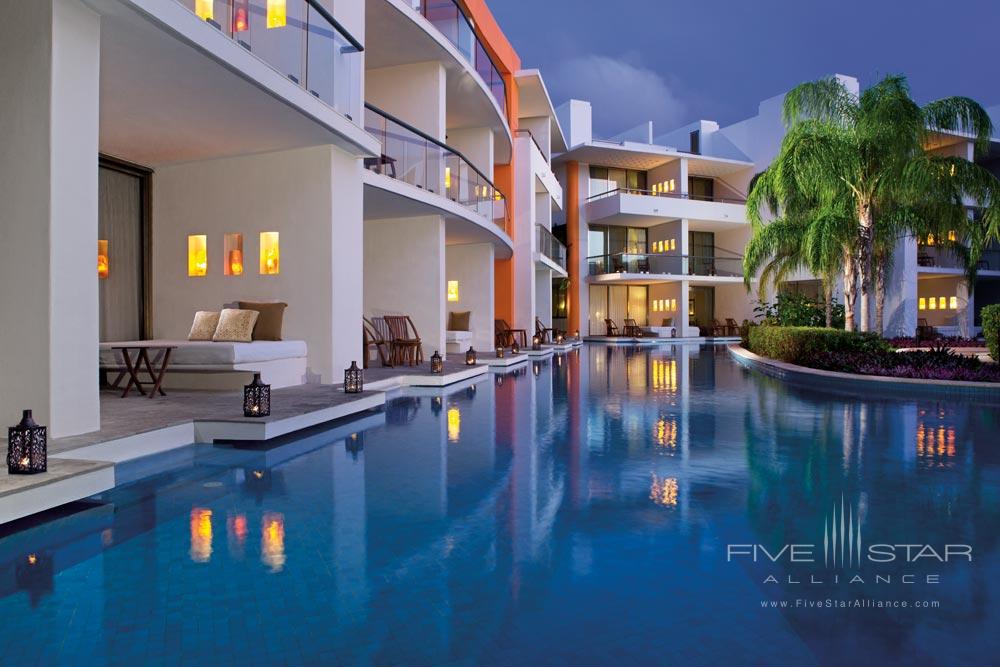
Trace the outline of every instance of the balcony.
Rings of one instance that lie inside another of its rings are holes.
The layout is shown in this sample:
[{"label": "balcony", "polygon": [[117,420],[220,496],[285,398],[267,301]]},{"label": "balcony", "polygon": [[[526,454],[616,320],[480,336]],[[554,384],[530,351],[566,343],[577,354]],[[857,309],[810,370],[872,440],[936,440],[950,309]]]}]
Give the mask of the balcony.
[{"label": "balcony", "polygon": [[601,276],[627,276],[631,278],[642,276],[669,278],[673,280],[690,279],[708,279],[708,282],[731,282],[743,279],[743,258],[739,256],[724,257],[712,256],[694,256],[660,253],[617,253],[588,257],[589,275],[596,277]]},{"label": "balcony", "polygon": [[736,198],[704,198],[677,192],[666,193],[657,191],[620,188],[590,196],[587,201],[588,221],[594,223],[636,226],[652,226],[669,220],[688,219],[716,223],[719,228],[746,226],[745,200]]},{"label": "balcony", "polygon": [[364,160],[365,169],[395,179],[431,193],[446,197],[494,224],[505,233],[508,229],[505,197],[486,176],[468,161],[461,153],[404,122],[371,105],[365,104],[365,129],[379,141],[381,148],[381,156]]},{"label": "balcony", "polygon": [[557,265],[565,272],[567,261],[567,247],[546,228],[542,225],[536,225],[536,231],[537,249],[539,253]]},{"label": "balcony", "polygon": [[[917,261],[920,271],[931,273],[940,271],[945,272],[965,271],[965,263],[962,257],[952,249],[952,245],[947,243],[938,245],[918,244]],[[977,271],[1000,272],[1000,249],[991,246],[984,251],[977,265]]]},{"label": "balcony", "polygon": [[356,55],[365,49],[317,0],[290,0],[272,4],[264,0],[174,0],[311,94],[348,118],[359,103],[361,59]]}]

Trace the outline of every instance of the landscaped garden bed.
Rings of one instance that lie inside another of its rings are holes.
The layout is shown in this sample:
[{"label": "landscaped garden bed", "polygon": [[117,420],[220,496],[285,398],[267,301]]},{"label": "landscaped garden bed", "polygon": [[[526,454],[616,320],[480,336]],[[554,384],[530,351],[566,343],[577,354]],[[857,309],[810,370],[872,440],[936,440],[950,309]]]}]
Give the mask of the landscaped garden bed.
[{"label": "landscaped garden bed", "polygon": [[814,369],[862,375],[949,381],[1000,382],[1000,365],[957,354],[944,346],[912,351],[896,351],[890,342],[873,333],[859,333],[815,327],[792,327],[756,326],[750,328],[745,343],[750,351],[761,356]]}]

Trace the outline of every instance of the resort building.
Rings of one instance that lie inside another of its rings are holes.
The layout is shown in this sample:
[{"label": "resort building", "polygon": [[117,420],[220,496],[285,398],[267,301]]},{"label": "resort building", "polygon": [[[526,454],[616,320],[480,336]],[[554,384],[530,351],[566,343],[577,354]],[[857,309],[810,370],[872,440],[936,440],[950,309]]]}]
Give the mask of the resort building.
[{"label": "resort building", "polygon": [[[782,118],[783,94],[761,102],[756,116],[725,127],[703,120],[659,136],[650,122],[606,140],[593,136],[590,103],[573,99],[558,109],[569,140],[569,151],[556,157],[557,171],[566,191],[565,233],[570,247],[569,326],[596,336],[606,334],[606,317],[619,327],[627,317],[649,333],[687,337],[732,335],[726,321],[752,319],[759,295],[755,288],[748,293],[742,279],[742,253],[751,233],[743,206],[752,177],[767,167],[777,154],[786,130]],[[887,282],[885,335],[912,336],[920,325],[946,335],[972,336],[979,331],[981,307],[1000,302],[1000,246],[992,245],[979,261],[976,285],[970,289],[961,257],[952,250],[958,238],[901,238]],[[954,133],[934,132],[927,151],[979,161],[1000,176],[1000,138],[995,141],[988,155],[977,156],[970,138]],[[785,282],[779,289],[821,296],[820,281],[805,271]],[[858,79],[837,75],[850,91],[859,92]],[[992,108],[994,120],[1000,119],[1000,107]],[[970,215],[975,215],[975,202],[969,201]]]},{"label": "resort building", "polygon": [[6,314],[0,334],[4,380],[0,398],[5,421],[15,423],[21,407],[30,407],[56,438],[100,429],[99,371],[115,357],[114,342],[186,342],[196,311],[279,304],[276,334],[246,358],[239,349],[177,350],[163,385],[215,389],[239,388],[255,370],[274,387],[342,383],[345,368],[371,354],[362,334],[363,317],[408,316],[409,333],[420,340],[415,358],[493,348],[496,318],[533,333],[536,316],[551,327],[552,280],[565,276],[565,248],[551,234],[553,215],[562,205],[561,187],[552,174],[551,155],[567,147],[540,72],[522,69],[519,58],[482,0],[427,2],[385,0],[42,0],[15,4],[0,34],[2,49],[0,114],[9,130],[0,162],[0,214],[11,257],[0,267],[0,293]]}]

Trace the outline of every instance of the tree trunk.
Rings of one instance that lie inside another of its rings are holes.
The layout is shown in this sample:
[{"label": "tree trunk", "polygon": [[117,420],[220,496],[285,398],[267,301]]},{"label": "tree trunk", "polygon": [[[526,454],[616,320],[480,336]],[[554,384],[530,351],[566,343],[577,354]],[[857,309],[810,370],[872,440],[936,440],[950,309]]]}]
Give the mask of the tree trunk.
[{"label": "tree trunk", "polygon": [[875,316],[875,331],[880,334],[884,334],[884,316],[885,294],[885,280],[886,258],[880,256],[875,263],[874,271],[876,307]]},{"label": "tree trunk", "polygon": [[873,266],[872,256],[874,235],[873,230],[874,218],[871,206],[863,203],[859,208],[858,253],[858,265],[857,269],[860,289],[860,315],[859,330],[863,332],[869,332],[871,323],[870,314],[870,297],[873,284],[872,270]]},{"label": "tree trunk", "polygon": [[833,282],[831,277],[827,276],[822,281],[824,296],[825,325],[828,329],[832,327],[832,312]]},{"label": "tree trunk", "polygon": [[856,264],[856,260],[853,253],[849,248],[845,248],[844,253],[844,265],[843,269],[845,312],[845,330],[850,331],[855,331],[855,316],[854,312],[857,290]]}]

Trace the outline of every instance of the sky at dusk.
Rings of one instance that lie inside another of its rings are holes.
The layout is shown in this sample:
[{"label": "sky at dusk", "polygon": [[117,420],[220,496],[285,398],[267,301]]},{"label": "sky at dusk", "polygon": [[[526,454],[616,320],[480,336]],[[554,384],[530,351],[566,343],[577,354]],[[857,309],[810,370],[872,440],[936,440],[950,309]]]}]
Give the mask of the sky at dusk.
[{"label": "sky at dusk", "polygon": [[619,0],[615,2],[582,0],[489,0],[489,5],[521,58],[523,67],[541,69],[556,106],[573,97],[593,102],[595,133],[605,137],[652,119],[658,134],[698,119],[717,120],[722,126],[755,114],[760,101],[781,93],[800,82],[837,72],[858,77],[863,87],[889,72],[906,74],[918,103],[950,95],[968,95],[987,107],[1000,104],[1000,0],[954,0],[947,2],[920,0],[839,0],[833,3],[799,0],[714,1],[708,0]]}]

